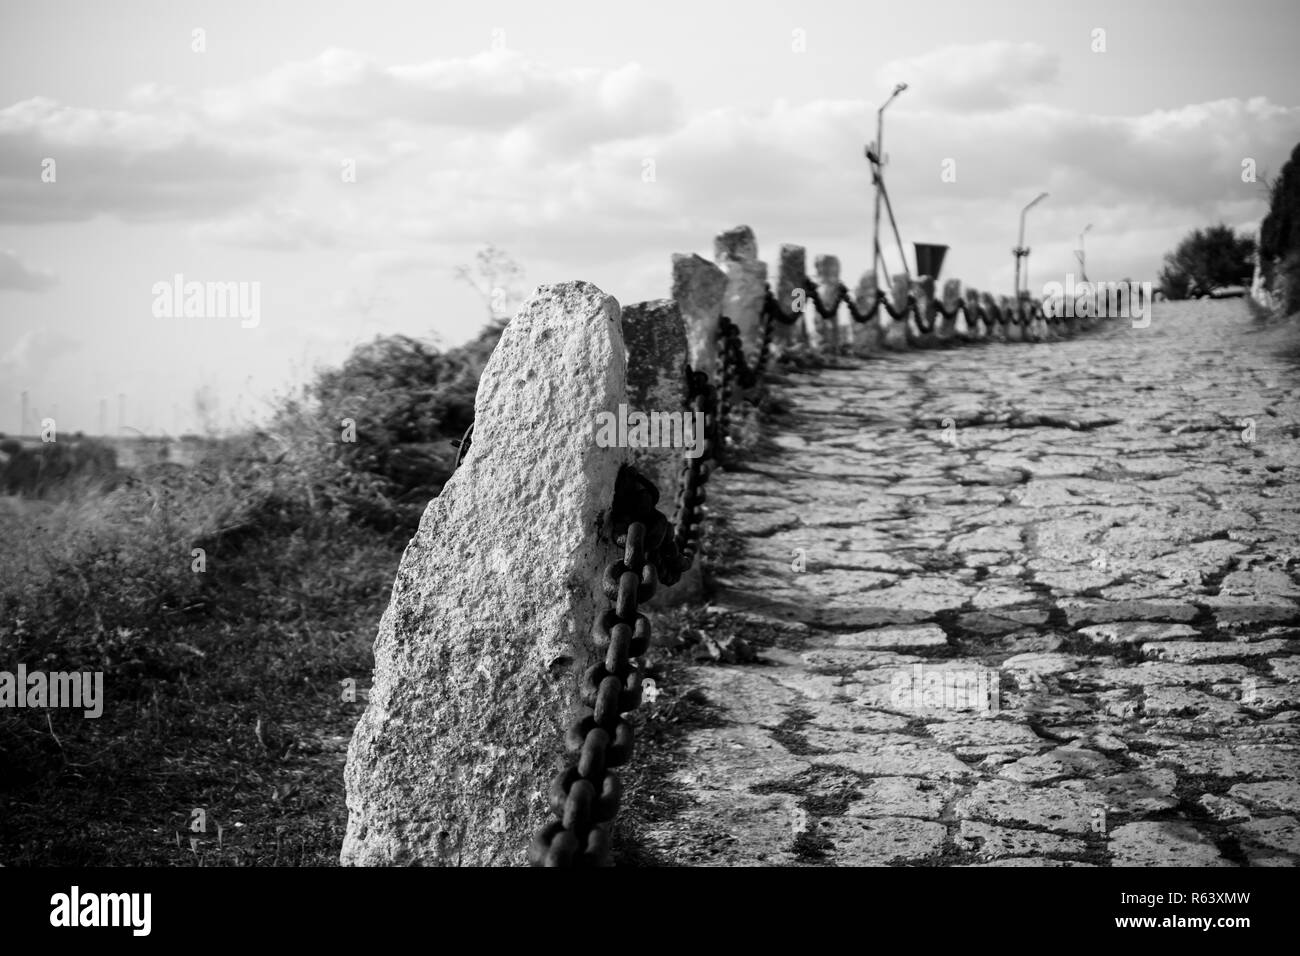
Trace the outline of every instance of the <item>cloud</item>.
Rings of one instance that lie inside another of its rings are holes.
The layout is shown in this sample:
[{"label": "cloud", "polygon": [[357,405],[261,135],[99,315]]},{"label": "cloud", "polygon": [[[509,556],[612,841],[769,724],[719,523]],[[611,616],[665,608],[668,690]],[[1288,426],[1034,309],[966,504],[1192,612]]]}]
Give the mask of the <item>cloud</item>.
[{"label": "cloud", "polygon": [[[342,250],[354,269],[377,280],[465,259],[471,247],[494,241],[527,264],[532,275],[572,278],[582,269],[601,270],[679,251],[707,251],[714,233],[743,221],[758,230],[766,259],[775,260],[777,242],[834,243],[811,251],[869,258],[871,181],[862,150],[879,104],[856,99],[733,105],[686,115],[672,86],[634,63],[615,68],[557,68],[507,52],[389,67],[349,51],[330,50],[313,59],[283,66],[251,82],[188,99],[162,87],[140,87],[122,111],[89,110],[33,99],[0,112],[0,218],[84,218],[110,211],[128,219],[167,217],[191,220],[198,239],[260,250]],[[1033,215],[1036,267],[1057,241],[1067,262],[1069,243],[1087,221],[1102,233],[1187,229],[1214,219],[1245,222],[1262,214],[1263,188],[1239,179],[1244,157],[1274,172],[1300,134],[1300,109],[1254,99],[1225,99],[1133,116],[1101,116],[1028,101],[1057,81],[1056,58],[1037,45],[998,42],[937,50],[884,68],[913,85],[889,111],[890,192],[905,238],[951,243],[954,266],[982,248],[974,281],[1008,258],[1019,207],[1041,189],[1052,195]],[[39,158],[60,154],[58,185],[39,183]],[[355,160],[356,182],[340,179],[340,162]],[[953,160],[956,181],[940,178],[946,160]]]},{"label": "cloud", "polygon": [[314,129],[371,127],[396,121],[420,126],[503,131],[525,127],[558,148],[564,141],[579,144],[661,130],[675,123],[680,111],[674,88],[633,63],[615,69],[557,68],[507,50],[486,52],[473,57],[429,61],[419,64],[383,66],[356,52],[331,48],[311,60],[288,64],[253,82],[206,95],[201,103],[206,114],[221,124],[241,124],[255,116]]},{"label": "cloud", "polygon": [[327,221],[296,206],[273,205],[248,210],[223,219],[199,224],[193,231],[196,238],[209,242],[270,251],[293,251],[311,248],[330,248],[340,242],[340,230],[335,222]]},{"label": "cloud", "polygon": [[0,109],[0,222],[80,221],[105,213],[136,221],[185,218],[208,215],[254,200],[278,184],[289,167],[260,150],[255,138],[241,145],[205,126],[200,118],[180,113],[146,113],[65,106],[41,96]]},{"label": "cloud", "polygon": [[9,289],[34,292],[42,292],[57,284],[57,277],[51,272],[30,267],[23,263],[13,250],[0,250],[0,289]]},{"label": "cloud", "polygon": [[57,331],[42,328],[30,330],[22,334],[12,347],[0,355],[0,372],[7,381],[36,381],[43,377],[58,359],[79,350],[80,344],[75,340]]},{"label": "cloud", "polygon": [[881,86],[891,88],[897,82],[908,82],[909,90],[904,94],[913,104],[951,110],[997,110],[1022,102],[1059,80],[1059,58],[1035,42],[991,41],[979,44],[945,46],[919,56],[891,61],[877,71],[877,78]]}]

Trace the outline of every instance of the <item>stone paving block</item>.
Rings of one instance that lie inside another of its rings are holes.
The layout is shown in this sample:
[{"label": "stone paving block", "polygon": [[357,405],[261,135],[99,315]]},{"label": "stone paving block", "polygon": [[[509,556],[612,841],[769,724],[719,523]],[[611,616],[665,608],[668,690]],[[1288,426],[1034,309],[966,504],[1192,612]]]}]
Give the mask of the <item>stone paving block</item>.
[{"label": "stone paving block", "polygon": [[831,854],[839,865],[877,866],[915,862],[942,852],[947,834],[946,827],[939,823],[904,817],[880,818],[838,817],[818,821],[818,835],[829,842]]},{"label": "stone paving block", "polygon": [[1212,842],[1189,825],[1175,822],[1136,822],[1119,827],[1110,833],[1108,845],[1114,866],[1168,866],[1223,867],[1233,865],[1224,858]]}]

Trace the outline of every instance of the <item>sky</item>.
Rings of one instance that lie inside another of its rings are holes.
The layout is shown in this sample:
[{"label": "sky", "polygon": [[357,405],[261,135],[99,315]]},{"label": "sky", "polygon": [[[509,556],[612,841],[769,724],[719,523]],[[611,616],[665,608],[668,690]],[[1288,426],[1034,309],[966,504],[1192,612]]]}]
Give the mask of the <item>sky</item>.
[{"label": "sky", "polygon": [[[493,244],[522,267],[521,294],[541,284],[582,278],[624,303],[667,296],[673,252],[711,253],[715,234],[749,224],[773,269],[783,242],[839,257],[849,287],[871,262],[872,185],[863,146],[875,138],[876,112],[898,81],[909,85],[885,112],[886,181],[910,260],[913,241],[948,244],[942,277],[1009,294],[1020,209],[1042,191],[1050,195],[1027,215],[1030,289],[1071,273],[1084,227],[1089,277],[1154,281],[1163,255],[1190,229],[1218,222],[1253,230],[1267,210],[1265,177],[1275,175],[1300,138],[1300,5],[1293,0],[1066,2],[1051,0],[928,0],[924,3],[743,0],[446,3],[439,0],[44,2],[0,4],[0,432],[18,432],[23,390],[36,417],[55,416],[59,430],[99,433],[101,419],[152,434],[244,426],[264,416],[273,401],[377,335],[406,334],[453,346],[475,335],[491,305],[456,272]],[[257,284],[257,319],[216,307],[199,316],[159,306],[157,288],[182,282]]]}]

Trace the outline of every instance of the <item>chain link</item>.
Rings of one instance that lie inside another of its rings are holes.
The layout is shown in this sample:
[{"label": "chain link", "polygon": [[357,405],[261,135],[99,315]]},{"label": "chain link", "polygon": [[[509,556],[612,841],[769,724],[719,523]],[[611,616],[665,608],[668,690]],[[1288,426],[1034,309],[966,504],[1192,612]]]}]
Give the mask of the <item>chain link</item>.
[{"label": "chain link", "polygon": [[657,509],[659,494],[655,486],[629,466],[623,466],[617,479],[612,517],[615,542],[624,548],[623,557],[605,567],[600,586],[610,606],[596,612],[591,631],[595,647],[604,656],[583,675],[580,693],[581,706],[564,735],[570,761],[551,781],[547,797],[554,819],[535,834],[527,853],[533,866],[568,867],[608,866],[610,862],[610,827],[621,802],[622,783],[612,769],[626,764],[634,751],[633,725],[623,716],[640,706],[643,679],[637,659],[649,649],[652,624],[638,608],[653,597],[661,581],[675,580],[680,567],[669,521]]}]

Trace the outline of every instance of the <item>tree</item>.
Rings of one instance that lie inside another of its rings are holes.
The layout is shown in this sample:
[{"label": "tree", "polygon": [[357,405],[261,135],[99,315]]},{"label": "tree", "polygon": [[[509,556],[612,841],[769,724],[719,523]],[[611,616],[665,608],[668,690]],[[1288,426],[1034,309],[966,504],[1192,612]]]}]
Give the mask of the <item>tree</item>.
[{"label": "tree", "polygon": [[1221,287],[1232,285],[1249,285],[1253,269],[1254,241],[1250,236],[1238,236],[1226,225],[1220,224],[1203,229],[1196,229],[1185,237],[1171,253],[1166,254],[1164,267],[1159,276],[1160,285],[1168,299],[1178,299],[1209,294]]},{"label": "tree", "polygon": [[1277,295],[1285,312],[1289,314],[1300,309],[1300,144],[1298,144],[1278,176],[1268,182],[1270,197],[1270,210],[1261,223],[1260,234],[1260,265],[1264,281]]}]

